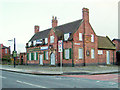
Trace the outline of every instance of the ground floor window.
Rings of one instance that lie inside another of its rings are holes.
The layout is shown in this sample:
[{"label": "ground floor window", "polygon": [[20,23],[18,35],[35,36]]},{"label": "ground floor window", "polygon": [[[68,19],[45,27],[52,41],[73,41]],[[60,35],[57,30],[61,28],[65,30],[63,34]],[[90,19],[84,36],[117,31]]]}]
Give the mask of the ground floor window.
[{"label": "ground floor window", "polygon": [[31,53],[29,53],[29,60],[31,60]]},{"label": "ground floor window", "polygon": [[91,58],[94,59],[95,57],[95,56],[94,53],[95,55],[94,49],[91,49]]},{"label": "ground floor window", "polygon": [[79,48],[79,59],[83,59],[83,49],[81,48]]},{"label": "ground floor window", "polygon": [[63,49],[63,59],[71,59],[71,48],[67,49]]}]

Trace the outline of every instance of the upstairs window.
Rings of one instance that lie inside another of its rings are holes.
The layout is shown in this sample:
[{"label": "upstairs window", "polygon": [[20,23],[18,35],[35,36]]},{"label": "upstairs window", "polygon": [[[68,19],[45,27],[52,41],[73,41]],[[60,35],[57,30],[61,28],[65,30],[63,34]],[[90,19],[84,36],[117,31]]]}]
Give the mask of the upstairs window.
[{"label": "upstairs window", "polygon": [[79,33],[79,41],[82,41],[82,33]]},{"label": "upstairs window", "polygon": [[45,44],[48,44],[48,38],[45,38]]},{"label": "upstairs window", "polygon": [[33,43],[34,47],[36,44],[36,40],[34,40]]},{"label": "upstairs window", "polygon": [[91,38],[91,42],[94,42],[94,35],[92,33]]},{"label": "upstairs window", "polygon": [[50,36],[50,43],[54,43],[54,36]]},{"label": "upstairs window", "polygon": [[31,46],[31,42],[28,42],[28,46]]},{"label": "upstairs window", "polygon": [[67,41],[70,35],[70,33],[66,33],[65,35],[64,33],[64,41]]}]

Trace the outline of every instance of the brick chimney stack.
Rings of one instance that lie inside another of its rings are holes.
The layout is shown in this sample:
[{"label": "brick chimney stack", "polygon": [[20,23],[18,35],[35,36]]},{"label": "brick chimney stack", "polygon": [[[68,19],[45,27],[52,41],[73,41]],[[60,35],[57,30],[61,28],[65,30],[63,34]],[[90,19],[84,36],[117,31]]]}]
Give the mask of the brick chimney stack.
[{"label": "brick chimney stack", "polygon": [[89,22],[89,9],[85,8],[83,8],[82,10],[83,14],[82,12],[83,16],[82,16],[84,21],[87,22]]},{"label": "brick chimney stack", "polygon": [[53,15],[52,20],[52,26],[53,28],[56,27],[58,22],[57,17],[54,17]]},{"label": "brick chimney stack", "polygon": [[34,33],[37,34],[35,33],[39,32],[39,27],[40,26],[36,25],[34,27]]}]

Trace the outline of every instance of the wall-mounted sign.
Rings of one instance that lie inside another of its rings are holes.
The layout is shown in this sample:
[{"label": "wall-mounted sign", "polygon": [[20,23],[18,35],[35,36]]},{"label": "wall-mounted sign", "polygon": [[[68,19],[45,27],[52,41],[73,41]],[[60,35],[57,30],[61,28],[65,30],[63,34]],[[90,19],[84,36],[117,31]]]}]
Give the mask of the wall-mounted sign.
[{"label": "wall-mounted sign", "polygon": [[45,47],[41,47],[41,50],[47,50],[48,48],[48,46],[43,46]]},{"label": "wall-mounted sign", "polygon": [[31,48],[33,49],[28,49],[28,52],[36,51],[40,51],[40,48]]},{"label": "wall-mounted sign", "polygon": [[73,43],[76,45],[80,45],[80,43]]}]

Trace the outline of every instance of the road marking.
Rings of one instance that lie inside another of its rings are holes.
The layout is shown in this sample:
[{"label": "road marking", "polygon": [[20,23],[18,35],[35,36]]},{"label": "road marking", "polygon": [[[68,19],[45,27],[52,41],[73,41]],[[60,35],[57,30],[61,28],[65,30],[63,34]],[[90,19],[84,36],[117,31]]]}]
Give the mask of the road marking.
[{"label": "road marking", "polygon": [[95,82],[99,82],[101,81],[97,81]]},{"label": "road marking", "polygon": [[0,78],[6,79],[6,77],[0,76]]},{"label": "road marking", "polygon": [[29,83],[17,80],[16,81],[16,82],[24,84],[29,85],[36,87],[42,88],[46,88],[48,87],[44,87],[42,86]]}]

